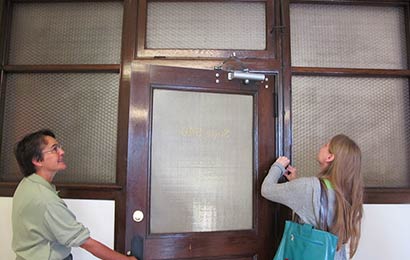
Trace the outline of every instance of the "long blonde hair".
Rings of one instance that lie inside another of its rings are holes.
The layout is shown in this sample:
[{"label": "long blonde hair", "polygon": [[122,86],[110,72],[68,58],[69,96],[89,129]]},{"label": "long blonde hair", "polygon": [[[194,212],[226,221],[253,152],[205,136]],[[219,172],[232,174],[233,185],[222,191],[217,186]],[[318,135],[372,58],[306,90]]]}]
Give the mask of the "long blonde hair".
[{"label": "long blonde hair", "polygon": [[321,171],[318,176],[320,178],[327,178],[332,182],[336,197],[335,216],[331,227],[330,232],[338,236],[338,250],[345,243],[350,242],[350,258],[356,253],[361,233],[361,221],[363,213],[363,182],[361,172],[361,151],[357,144],[348,137],[344,135],[337,135],[332,138],[329,144],[329,152],[334,155],[334,159],[327,168]]}]

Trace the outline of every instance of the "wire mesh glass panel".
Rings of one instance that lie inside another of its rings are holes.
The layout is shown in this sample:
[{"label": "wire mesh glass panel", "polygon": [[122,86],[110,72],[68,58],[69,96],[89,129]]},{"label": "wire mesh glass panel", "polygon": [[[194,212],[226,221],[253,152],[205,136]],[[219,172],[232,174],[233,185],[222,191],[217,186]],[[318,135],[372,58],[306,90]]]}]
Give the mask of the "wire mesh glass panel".
[{"label": "wire mesh glass panel", "polygon": [[330,140],[332,136],[341,133],[346,134],[358,143],[362,151],[362,171],[364,175],[365,185],[369,187],[410,187],[409,173],[410,167],[410,131],[409,124],[410,120],[409,87],[408,80],[399,78],[361,78],[293,76],[292,81],[292,116],[293,138],[292,154],[293,162],[298,169],[298,173],[302,176],[313,176],[319,172],[319,167],[316,161],[316,157],[320,147]]},{"label": "wire mesh glass panel", "polygon": [[186,2],[148,2],[148,8],[147,23],[146,44],[147,48],[154,49],[223,49],[264,50],[266,46],[266,7],[264,2]]},{"label": "wire mesh glass panel", "polygon": [[10,74],[7,78],[7,87],[5,97],[5,105],[0,164],[0,180],[16,180],[22,177],[14,157],[13,148],[17,140],[27,133],[44,128],[48,128],[54,131],[59,141],[63,144],[65,153],[64,159],[68,166],[65,171],[57,174],[55,178],[55,182],[74,183],[115,183],[116,179],[117,118],[119,91],[118,87],[119,81],[119,75],[106,73],[90,74],[81,73],[77,74],[69,73],[65,74]]},{"label": "wire mesh glass panel", "polygon": [[252,229],[253,202],[253,97],[248,95],[222,94],[164,90],[155,89],[153,105],[152,148],[151,175],[151,233],[193,232]]},{"label": "wire mesh glass panel", "polygon": [[326,67],[401,69],[407,69],[407,58],[404,7],[370,6],[336,5],[296,4],[291,4],[290,13],[291,35],[292,66]]},{"label": "wire mesh glass panel", "polygon": [[109,2],[71,2],[37,3],[15,3],[13,7],[9,59],[9,64],[120,64],[120,57],[123,11],[123,5],[121,1]]}]

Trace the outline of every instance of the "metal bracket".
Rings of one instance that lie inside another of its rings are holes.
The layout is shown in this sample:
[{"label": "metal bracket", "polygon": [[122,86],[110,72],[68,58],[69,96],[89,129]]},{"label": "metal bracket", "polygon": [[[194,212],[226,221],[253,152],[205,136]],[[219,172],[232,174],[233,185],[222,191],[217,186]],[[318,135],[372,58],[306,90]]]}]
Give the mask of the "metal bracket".
[{"label": "metal bracket", "polygon": [[[234,79],[241,79],[245,85],[247,85],[252,81],[265,81],[267,77],[263,74],[250,72],[249,70],[239,58],[237,58],[235,52],[233,52],[231,56],[227,59],[222,62],[219,66],[215,66],[214,69],[217,70],[224,70],[223,66],[230,61],[234,61],[241,66],[241,70],[226,69],[227,72],[228,70],[228,80],[230,81]],[[219,73],[217,73],[216,76],[216,82],[219,83]]]}]

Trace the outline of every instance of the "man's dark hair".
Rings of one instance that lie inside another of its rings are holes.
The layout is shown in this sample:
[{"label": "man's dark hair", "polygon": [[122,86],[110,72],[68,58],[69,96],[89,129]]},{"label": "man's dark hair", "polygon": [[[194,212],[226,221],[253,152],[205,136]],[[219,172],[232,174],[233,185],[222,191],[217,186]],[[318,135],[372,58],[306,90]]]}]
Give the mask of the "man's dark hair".
[{"label": "man's dark hair", "polygon": [[46,145],[45,140],[45,136],[50,136],[55,138],[54,134],[51,130],[47,129],[43,129],[36,132],[28,134],[24,137],[16,144],[14,152],[21,171],[24,176],[27,177],[34,173],[36,170],[32,162],[33,158],[38,161],[43,161],[42,146]]}]

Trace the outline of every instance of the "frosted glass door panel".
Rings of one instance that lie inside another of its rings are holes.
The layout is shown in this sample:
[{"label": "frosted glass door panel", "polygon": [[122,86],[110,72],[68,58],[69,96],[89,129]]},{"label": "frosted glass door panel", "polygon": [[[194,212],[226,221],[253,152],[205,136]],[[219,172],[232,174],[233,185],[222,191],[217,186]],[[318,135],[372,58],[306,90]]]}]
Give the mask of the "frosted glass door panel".
[{"label": "frosted glass door panel", "polygon": [[253,177],[253,97],[249,95],[205,93],[155,89],[153,99],[151,181],[151,220],[150,225],[151,233],[171,233],[252,229],[253,210],[252,197]]}]

